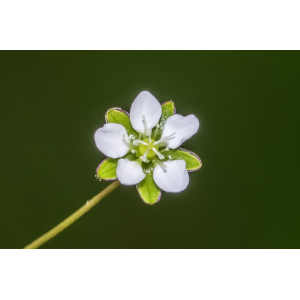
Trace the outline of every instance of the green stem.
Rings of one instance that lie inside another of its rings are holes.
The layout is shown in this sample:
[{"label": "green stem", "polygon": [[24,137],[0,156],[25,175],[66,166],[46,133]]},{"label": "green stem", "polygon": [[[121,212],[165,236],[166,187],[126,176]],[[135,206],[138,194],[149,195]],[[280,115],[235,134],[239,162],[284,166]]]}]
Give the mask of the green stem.
[{"label": "green stem", "polygon": [[120,185],[120,183],[117,179],[97,195],[95,196],[79,209],[55,227],[34,241],[30,244],[25,247],[24,249],[35,249],[39,247],[52,238],[58,234],[73,223],[88,211],[101,200],[106,196],[109,194],[116,188]]}]

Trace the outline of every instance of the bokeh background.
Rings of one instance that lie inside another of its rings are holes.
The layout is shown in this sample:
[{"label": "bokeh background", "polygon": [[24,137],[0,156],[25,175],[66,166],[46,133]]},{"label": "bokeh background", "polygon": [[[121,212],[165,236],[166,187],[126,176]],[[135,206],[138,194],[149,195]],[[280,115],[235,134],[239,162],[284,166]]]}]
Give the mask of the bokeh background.
[{"label": "bokeh background", "polygon": [[106,110],[111,107],[121,107],[129,111],[131,103],[140,91],[149,90],[161,102],[173,99],[179,114],[185,115],[193,113],[200,119],[200,131],[182,146],[197,153],[202,158],[203,168],[190,174],[190,184],[187,190],[178,194],[163,193],[161,201],[152,206],[144,204],[134,187],[121,186],[70,227],[41,248],[299,248],[300,207],[299,178],[299,121],[300,53],[291,51],[67,51],[0,51],[0,248],[22,248],[63,220],[109,184],[95,180],[95,170],[104,157],[95,147],[93,137],[95,130],[103,125]]}]

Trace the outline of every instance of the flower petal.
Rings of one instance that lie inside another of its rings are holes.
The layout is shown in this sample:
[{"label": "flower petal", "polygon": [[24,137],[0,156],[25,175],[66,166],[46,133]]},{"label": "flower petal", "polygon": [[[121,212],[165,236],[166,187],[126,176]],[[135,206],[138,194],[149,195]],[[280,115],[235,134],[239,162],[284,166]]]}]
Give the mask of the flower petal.
[{"label": "flower petal", "polygon": [[141,166],[138,162],[134,161],[130,161],[125,159],[119,159],[117,168],[116,173],[117,173],[117,177],[121,184],[126,185],[133,185],[137,184],[142,181],[145,177],[145,175]]},{"label": "flower petal", "polygon": [[126,130],[122,125],[114,123],[107,123],[96,131],[94,136],[96,145],[99,150],[104,154],[109,157],[114,158],[118,158],[123,156],[129,152],[129,148],[124,141],[124,138],[129,144],[129,139]]},{"label": "flower petal", "polygon": [[145,132],[145,126],[143,117],[144,115],[146,120],[147,126],[147,130],[151,129],[157,125],[159,121],[162,111],[161,105],[158,101],[150,92],[146,91],[142,91],[135,99],[133,103],[130,110],[130,120],[133,128],[137,131]]},{"label": "flower petal", "polygon": [[167,192],[175,193],[183,191],[188,186],[189,182],[189,176],[186,167],[186,162],[182,160],[172,160],[174,161],[169,161],[162,163],[167,167],[164,169],[158,165],[154,168],[153,174],[153,178],[158,187]]},{"label": "flower petal", "polygon": [[162,135],[162,139],[166,138],[174,133],[176,133],[172,136],[168,142],[168,146],[170,149],[174,149],[178,147],[185,141],[190,138],[198,131],[199,127],[199,121],[197,117],[193,115],[189,115],[185,117],[178,114],[176,114],[168,118],[165,124]]}]

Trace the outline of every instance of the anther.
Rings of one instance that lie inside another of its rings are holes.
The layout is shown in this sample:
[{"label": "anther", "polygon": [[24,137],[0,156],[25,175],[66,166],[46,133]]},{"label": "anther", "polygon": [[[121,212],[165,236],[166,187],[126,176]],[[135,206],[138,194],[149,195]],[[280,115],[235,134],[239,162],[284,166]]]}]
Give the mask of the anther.
[{"label": "anther", "polygon": [[141,156],[140,158],[143,162],[147,163],[148,161],[146,157],[145,156]]}]

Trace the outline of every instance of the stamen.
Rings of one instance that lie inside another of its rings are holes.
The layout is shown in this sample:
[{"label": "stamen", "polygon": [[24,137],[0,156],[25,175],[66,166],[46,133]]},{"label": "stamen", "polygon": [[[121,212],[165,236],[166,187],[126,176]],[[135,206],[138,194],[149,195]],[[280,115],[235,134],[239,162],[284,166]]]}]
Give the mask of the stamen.
[{"label": "stamen", "polygon": [[150,149],[149,146],[143,156],[145,156],[146,157]]},{"label": "stamen", "polygon": [[167,141],[172,140],[170,139],[176,138],[173,136],[177,133],[175,132],[173,133],[167,137]]},{"label": "stamen", "polygon": [[142,133],[140,129],[139,131],[139,139],[141,139],[142,135]]},{"label": "stamen", "polygon": [[161,162],[161,161],[156,158],[153,158],[153,161],[158,165],[164,170],[165,173],[166,171],[167,166]]},{"label": "stamen", "polygon": [[141,158],[143,162],[148,162],[147,157],[147,155],[150,149],[149,146],[143,156],[139,157]]},{"label": "stamen", "polygon": [[142,156],[140,158],[143,162],[148,163],[148,161],[146,157]]},{"label": "stamen", "polygon": [[127,147],[128,146],[130,148],[132,148],[132,144],[131,146],[130,142],[127,141],[125,137],[125,134],[123,134],[123,141]]},{"label": "stamen", "polygon": [[132,153],[136,153],[136,150],[132,149],[131,152]]},{"label": "stamen", "polygon": [[158,148],[164,147],[167,147],[168,145],[168,143],[166,142],[159,141],[159,143],[153,144],[158,146]]},{"label": "stamen", "polygon": [[151,149],[155,152],[159,159],[164,159],[165,158],[160,152],[155,149],[155,147],[154,147]]},{"label": "stamen", "polygon": [[133,145],[138,146],[136,145],[142,144],[147,146],[149,145],[145,142],[139,139],[137,139],[133,141]]},{"label": "stamen", "polygon": [[174,138],[175,132],[170,135],[161,139],[160,140],[155,142],[154,145],[159,145],[161,147],[165,146],[166,148],[168,145],[168,141],[169,141]]},{"label": "stamen", "polygon": [[167,147],[159,152],[161,152],[161,153],[165,151],[169,151],[169,148]]},{"label": "stamen", "polygon": [[150,129],[148,132],[148,138],[150,142],[151,140],[152,130]]}]

